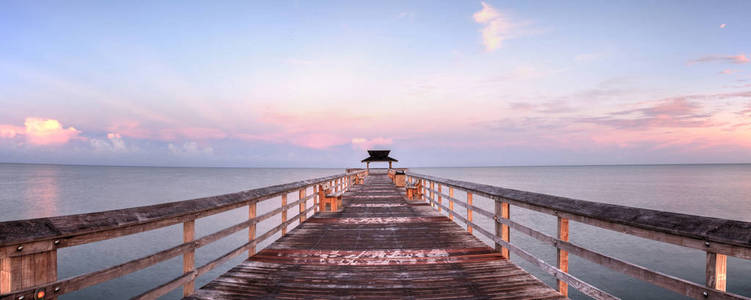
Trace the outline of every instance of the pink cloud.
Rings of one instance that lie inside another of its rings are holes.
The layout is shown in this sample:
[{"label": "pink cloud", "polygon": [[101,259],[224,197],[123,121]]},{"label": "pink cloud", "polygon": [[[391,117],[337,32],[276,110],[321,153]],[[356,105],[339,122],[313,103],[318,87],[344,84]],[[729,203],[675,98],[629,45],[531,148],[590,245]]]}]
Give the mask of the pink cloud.
[{"label": "pink cloud", "polygon": [[374,149],[374,147],[383,147],[391,145],[394,141],[390,138],[377,137],[372,139],[360,138],[353,138],[351,141],[353,148],[363,150]]},{"label": "pink cloud", "polygon": [[743,64],[747,63],[751,61],[745,54],[740,54],[736,55],[712,55],[706,56],[690,61],[690,63],[716,62],[721,62],[739,64]]},{"label": "pink cloud", "polygon": [[78,136],[81,132],[73,127],[64,128],[58,120],[51,119],[31,118],[26,118],[24,125],[25,125],[25,133],[27,142],[34,145],[52,145],[63,144]]},{"label": "pink cloud", "polygon": [[603,117],[589,117],[580,119],[579,122],[601,125],[626,130],[643,130],[653,128],[682,128],[699,127],[711,125],[710,120],[711,115],[701,113],[699,105],[684,98],[673,98],[660,101],[649,106],[637,109],[625,110],[612,112]]},{"label": "pink cloud", "polygon": [[47,145],[57,145],[64,144],[75,138],[79,138],[80,131],[73,127],[64,128],[58,120],[52,119],[46,119],[29,117],[25,119],[24,127],[6,124],[0,124],[0,138],[10,139],[23,136],[28,144],[40,146]]},{"label": "pink cloud", "polygon": [[4,125],[0,124],[0,138],[14,138],[19,135],[21,135],[25,133],[25,128],[23,127],[11,125]]},{"label": "pink cloud", "polygon": [[312,133],[310,134],[305,134],[291,140],[294,144],[310,148],[317,149],[325,149],[333,146],[345,144],[347,140],[343,138],[336,135],[324,133]]}]

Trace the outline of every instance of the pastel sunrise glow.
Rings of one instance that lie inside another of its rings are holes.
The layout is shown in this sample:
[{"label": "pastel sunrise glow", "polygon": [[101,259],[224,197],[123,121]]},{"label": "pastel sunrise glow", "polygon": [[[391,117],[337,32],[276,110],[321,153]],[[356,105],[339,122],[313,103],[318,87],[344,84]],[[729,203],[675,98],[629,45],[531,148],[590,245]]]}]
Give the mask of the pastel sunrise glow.
[{"label": "pastel sunrise glow", "polygon": [[264,3],[247,2],[113,3],[94,1],[55,2],[3,1],[0,12],[0,162],[198,166],[236,166],[335,167],[364,158],[364,149],[387,148],[410,166],[454,166],[751,162],[751,1],[706,2],[624,2],[596,1],[575,5],[565,2],[538,3],[498,1],[340,2],[284,1]]}]

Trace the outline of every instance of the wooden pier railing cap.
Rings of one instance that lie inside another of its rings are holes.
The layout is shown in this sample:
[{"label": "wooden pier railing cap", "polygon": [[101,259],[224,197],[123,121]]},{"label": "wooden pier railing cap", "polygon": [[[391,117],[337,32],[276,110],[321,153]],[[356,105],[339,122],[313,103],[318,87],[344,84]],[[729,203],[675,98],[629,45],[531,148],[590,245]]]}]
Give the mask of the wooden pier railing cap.
[{"label": "wooden pier railing cap", "polygon": [[[511,202],[512,204],[536,210],[542,210],[554,214],[564,214],[612,223],[690,238],[708,242],[704,247],[711,247],[713,242],[737,246],[745,248],[751,248],[751,223],[740,221],[662,211],[580,200],[570,198],[511,189],[488,185],[448,179],[408,172],[408,176],[414,176],[471,192],[494,200]],[[740,256],[751,260],[751,253]]]},{"label": "wooden pier railing cap", "polygon": [[[55,245],[59,247],[76,245],[142,231],[129,232],[127,228],[141,225],[152,224],[158,227],[162,227],[183,222],[181,217],[190,218],[201,217],[244,206],[250,201],[258,201],[278,196],[285,192],[330,181],[348,175],[343,174],[254,189],[233,193],[182,201],[171,202],[153,205],[90,213],[23,220],[0,222],[0,247],[39,241],[60,241]],[[95,233],[105,233],[116,235],[99,236]],[[0,249],[0,258],[4,254]],[[86,238],[80,237],[87,234]]]},{"label": "wooden pier railing cap", "polygon": [[[183,285],[183,296],[193,295],[195,279],[232,258],[247,251],[249,256],[253,256],[257,244],[281,231],[284,236],[289,225],[296,221],[304,221],[315,206],[308,207],[307,203],[312,199],[314,204],[319,200],[315,193],[307,194],[308,189],[317,190],[322,183],[337,182],[336,189],[345,190],[351,177],[366,171],[355,170],[347,173],[255,189],[223,195],[131,208],[73,215],[0,222],[0,299],[32,299],[44,295],[49,299],[138,271],[178,255],[183,255],[183,275],[138,296],[133,299],[153,299]],[[57,249],[99,241],[161,228],[183,222],[183,243],[155,253],[100,270],[62,279],[57,279]],[[241,230],[248,230],[249,242],[199,267],[195,266],[195,250]],[[195,239],[195,220],[204,217],[241,207],[247,207],[249,218],[229,227]],[[281,206],[261,215],[256,215],[256,203],[281,196]],[[262,234],[256,236],[256,224],[279,214],[283,217],[281,223]],[[298,215],[287,218],[288,210],[295,206],[299,207]],[[298,199],[290,203],[286,201],[289,193],[298,193]]]}]

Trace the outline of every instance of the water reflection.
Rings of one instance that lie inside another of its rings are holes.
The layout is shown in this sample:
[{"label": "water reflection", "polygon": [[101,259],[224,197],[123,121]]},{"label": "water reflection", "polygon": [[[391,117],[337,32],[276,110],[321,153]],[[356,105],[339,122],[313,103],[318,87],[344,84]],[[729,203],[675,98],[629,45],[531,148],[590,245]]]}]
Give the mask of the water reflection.
[{"label": "water reflection", "polygon": [[58,211],[58,204],[60,197],[60,188],[59,184],[60,174],[60,170],[54,166],[39,166],[27,171],[28,181],[25,185],[24,199],[25,207],[29,208],[26,213],[26,217],[33,218],[55,216]]}]

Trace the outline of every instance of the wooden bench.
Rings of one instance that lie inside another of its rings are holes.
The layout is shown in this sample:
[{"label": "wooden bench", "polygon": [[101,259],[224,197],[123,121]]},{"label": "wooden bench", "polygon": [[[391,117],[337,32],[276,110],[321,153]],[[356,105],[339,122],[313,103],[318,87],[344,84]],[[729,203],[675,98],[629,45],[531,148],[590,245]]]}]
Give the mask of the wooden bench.
[{"label": "wooden bench", "polygon": [[342,207],[342,197],[345,192],[344,190],[337,192],[333,192],[331,184],[327,183],[322,184],[319,190],[319,211],[326,212],[334,212],[341,211]]},{"label": "wooden bench", "polygon": [[414,182],[410,182],[405,185],[407,196],[409,200],[415,200],[415,198],[420,199],[422,196],[422,185],[421,180],[417,180]]}]

